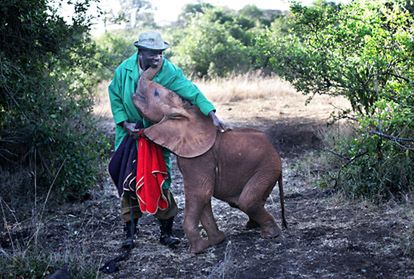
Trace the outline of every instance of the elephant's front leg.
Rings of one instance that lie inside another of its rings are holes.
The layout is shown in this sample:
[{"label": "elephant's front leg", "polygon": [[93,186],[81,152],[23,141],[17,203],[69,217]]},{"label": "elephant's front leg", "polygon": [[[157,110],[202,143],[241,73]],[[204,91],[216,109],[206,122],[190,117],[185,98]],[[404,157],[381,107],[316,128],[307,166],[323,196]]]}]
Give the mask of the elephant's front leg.
[{"label": "elephant's front leg", "polygon": [[208,240],[210,245],[215,245],[221,243],[225,238],[225,236],[223,232],[219,230],[212,211],[211,202],[211,197],[208,202],[205,206],[201,216],[201,222],[208,235]]},{"label": "elephant's front leg", "polygon": [[206,203],[205,195],[201,195],[191,190],[189,194],[187,190],[185,193],[185,204],[184,217],[183,228],[186,235],[189,241],[190,245],[190,253],[199,253],[206,249],[209,245],[209,241],[201,237],[200,233],[199,224],[203,210]]},{"label": "elephant's front leg", "polygon": [[209,219],[203,215],[206,206],[210,203],[214,188],[215,178],[214,160],[213,156],[211,152],[207,152],[207,153],[196,158],[187,159],[185,158],[179,158],[178,165],[183,175],[184,182],[185,204],[183,228],[190,244],[190,251],[193,253],[199,253],[206,249],[210,244],[208,240],[201,237],[199,226],[200,221],[204,222]]}]

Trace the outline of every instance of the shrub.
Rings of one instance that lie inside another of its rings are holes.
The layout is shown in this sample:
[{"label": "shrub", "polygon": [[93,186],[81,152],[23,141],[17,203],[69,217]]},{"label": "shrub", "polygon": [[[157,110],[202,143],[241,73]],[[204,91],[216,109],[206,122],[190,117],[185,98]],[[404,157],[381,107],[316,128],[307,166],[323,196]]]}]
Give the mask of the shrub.
[{"label": "shrub", "polygon": [[36,194],[45,197],[50,186],[55,185],[52,189],[58,199],[79,198],[91,187],[95,185],[98,177],[99,156],[108,146],[105,137],[98,132],[91,113],[94,89],[99,78],[95,71],[101,66],[94,60],[95,46],[88,35],[89,23],[86,13],[89,1],[75,5],[76,13],[71,24],[66,23],[46,1],[25,0],[0,2],[0,42],[2,46],[0,53],[0,112],[0,152],[2,171],[19,174],[22,167],[28,170],[30,184],[26,178],[20,195]]},{"label": "shrub", "polygon": [[233,12],[221,8],[209,7],[205,7],[202,13],[196,13],[188,22],[184,29],[174,35],[174,41],[176,44],[173,49],[172,60],[178,64],[186,72],[191,73],[195,76],[200,77],[223,77],[235,73],[245,73],[252,68],[252,58],[250,54],[256,25],[254,20],[242,15],[237,15]]},{"label": "shrub", "polygon": [[352,139],[337,146],[338,152],[353,162],[346,162],[342,170],[340,185],[353,195],[382,199],[409,191],[414,188],[414,182],[406,172],[413,166],[414,124],[414,113],[412,109],[414,102],[413,92],[414,88],[414,47],[413,16],[409,9],[409,1],[354,1],[347,5],[337,5],[323,1],[312,7],[306,7],[296,4],[292,6],[290,16],[285,24],[273,26],[257,40],[257,47],[269,58],[269,63],[274,71],[291,82],[297,90],[306,94],[344,95],[350,102],[352,109],[336,117],[351,117],[356,125],[356,134]]},{"label": "shrub", "polygon": [[[410,170],[414,167],[414,159],[410,153],[397,150],[394,144],[387,141],[381,143],[381,138],[372,137],[367,137],[365,141],[361,141],[360,134],[360,127],[353,125],[347,125],[346,128],[342,128],[335,132],[332,131],[324,132],[323,139],[325,147],[322,157],[327,157],[327,160],[330,164],[326,166],[326,175],[321,179],[324,186],[330,186],[341,191],[351,198],[368,198],[374,201],[383,201],[401,194],[414,190],[414,184]],[[367,149],[370,147],[375,149],[381,145],[381,158],[374,157],[377,151]]]},{"label": "shrub", "polygon": [[98,75],[104,79],[112,79],[114,73],[116,68],[120,65],[122,61],[129,57],[136,51],[136,47],[132,44],[137,38],[139,32],[129,32],[129,34],[124,34],[124,32],[116,32],[112,33],[106,33],[100,37],[95,40],[98,47],[98,50],[94,58],[104,66],[99,69],[103,71]]},{"label": "shrub", "polygon": [[41,251],[35,251],[35,249],[30,248],[25,251],[16,252],[12,255],[3,255],[0,259],[0,264],[2,268],[0,271],[0,278],[47,278],[57,270],[64,268],[66,273],[72,278],[74,277],[79,278],[97,278],[98,268],[98,263],[92,262],[89,260],[85,261],[85,258],[79,258],[79,255],[73,252],[69,255],[56,254],[40,250]]}]

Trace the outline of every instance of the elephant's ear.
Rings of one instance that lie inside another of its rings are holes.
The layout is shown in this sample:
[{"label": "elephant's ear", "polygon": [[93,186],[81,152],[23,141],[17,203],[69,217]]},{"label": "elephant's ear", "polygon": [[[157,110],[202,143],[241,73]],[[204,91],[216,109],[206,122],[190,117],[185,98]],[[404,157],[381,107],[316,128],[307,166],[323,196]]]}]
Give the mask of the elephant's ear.
[{"label": "elephant's ear", "polygon": [[191,158],[201,155],[208,151],[213,145],[215,141],[217,131],[210,118],[203,115],[197,108],[194,107],[190,109],[189,114],[184,115],[179,113],[177,113],[167,116],[160,122],[149,127],[144,130],[144,134],[151,140],[157,144],[162,146],[168,149],[180,157]]}]

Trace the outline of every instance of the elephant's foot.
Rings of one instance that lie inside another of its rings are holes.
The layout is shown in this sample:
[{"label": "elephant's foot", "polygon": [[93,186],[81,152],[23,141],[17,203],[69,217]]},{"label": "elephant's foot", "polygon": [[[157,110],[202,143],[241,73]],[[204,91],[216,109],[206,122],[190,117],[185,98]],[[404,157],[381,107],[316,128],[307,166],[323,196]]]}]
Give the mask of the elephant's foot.
[{"label": "elephant's foot", "polygon": [[281,233],[281,231],[278,225],[273,223],[274,224],[269,224],[261,227],[261,236],[264,238],[273,238],[278,237]]},{"label": "elephant's foot", "polygon": [[248,229],[252,229],[260,227],[259,223],[258,223],[255,221],[251,219],[249,219],[249,220],[246,224],[246,228]]},{"label": "elephant's foot", "polygon": [[206,239],[201,239],[193,242],[191,242],[191,246],[190,251],[192,253],[197,254],[202,252],[209,247],[209,241]]},{"label": "elephant's foot", "polygon": [[224,241],[225,239],[225,234],[221,231],[217,231],[217,233],[213,235],[214,236],[208,235],[209,246],[210,245],[212,246],[218,244]]}]

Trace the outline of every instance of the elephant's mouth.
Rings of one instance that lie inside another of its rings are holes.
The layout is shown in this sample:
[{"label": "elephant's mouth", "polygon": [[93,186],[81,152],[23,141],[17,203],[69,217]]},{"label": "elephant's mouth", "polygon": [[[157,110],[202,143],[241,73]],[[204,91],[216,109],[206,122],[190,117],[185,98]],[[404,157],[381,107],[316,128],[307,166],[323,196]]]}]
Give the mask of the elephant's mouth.
[{"label": "elephant's mouth", "polygon": [[132,97],[133,98],[133,102],[135,106],[142,115],[144,110],[145,111],[146,111],[146,107],[148,107],[148,103],[146,98],[144,94],[137,92],[134,93]]}]

